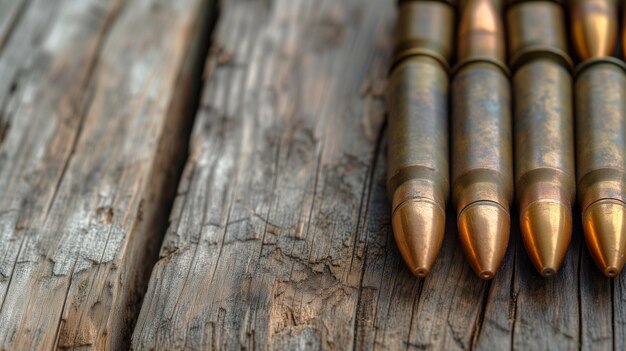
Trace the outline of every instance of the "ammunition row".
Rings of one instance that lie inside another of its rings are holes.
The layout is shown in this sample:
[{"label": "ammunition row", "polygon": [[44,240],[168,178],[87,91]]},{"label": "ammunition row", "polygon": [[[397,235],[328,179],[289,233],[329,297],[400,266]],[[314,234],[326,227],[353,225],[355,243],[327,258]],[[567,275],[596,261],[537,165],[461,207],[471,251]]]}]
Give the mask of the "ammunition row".
[{"label": "ammunition row", "polygon": [[[515,185],[523,242],[532,262],[542,275],[549,276],[557,271],[564,259],[571,238],[572,210],[577,188],[587,244],[595,261],[605,275],[612,277],[618,274],[626,260],[626,68],[623,61],[612,57],[617,38],[617,0],[574,0],[570,1],[573,42],[581,62],[571,75],[573,64],[569,54],[564,11],[560,2],[546,0],[514,2],[506,9],[508,41],[502,24],[503,0],[461,0],[458,7],[460,15],[456,56],[453,52],[454,9],[450,3],[436,0],[401,1],[396,49],[389,87],[389,156],[388,189],[392,204],[392,226],[402,257],[417,276],[429,273],[441,246],[445,224],[445,204],[450,190],[456,210],[460,240],[471,267],[484,280],[494,276],[505,254],[510,232],[510,206]],[[450,93],[452,130],[448,130],[448,103]],[[574,97],[576,114],[576,151],[574,147]],[[450,71],[450,60],[454,55],[457,62]],[[448,156],[452,161],[450,188]]]}]

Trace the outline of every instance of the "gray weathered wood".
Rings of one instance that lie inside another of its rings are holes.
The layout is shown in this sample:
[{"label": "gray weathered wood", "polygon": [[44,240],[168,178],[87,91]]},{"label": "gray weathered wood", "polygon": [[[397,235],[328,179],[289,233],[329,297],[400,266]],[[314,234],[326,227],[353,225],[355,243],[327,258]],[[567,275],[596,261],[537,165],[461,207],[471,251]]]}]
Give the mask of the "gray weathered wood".
[{"label": "gray weathered wood", "polygon": [[126,347],[152,257],[159,245],[159,233],[177,177],[177,160],[184,151],[186,129],[190,119],[185,117],[194,79],[203,63],[198,60],[200,44],[206,35],[206,23],[210,15],[208,0],[167,1],[163,0],[31,0],[23,9],[0,52],[0,124],[3,132],[0,138],[0,349],[42,349],[84,347],[119,349]]},{"label": "gray weathered wood", "polygon": [[[606,335],[612,336],[613,349],[617,350],[626,349],[626,277],[622,274],[612,282],[611,308],[612,315],[606,316],[600,321],[604,322],[595,330],[600,330],[594,334],[607,338]],[[605,301],[608,294],[602,294],[601,298]],[[605,288],[609,284],[603,284],[601,288]],[[605,345],[609,345],[609,341],[607,340]],[[603,292],[607,290],[602,290]]]},{"label": "gray weathered wood", "polygon": [[428,278],[421,280],[416,279],[406,268],[399,255],[390,230],[389,206],[385,192],[385,152],[383,149],[378,159],[366,223],[367,237],[367,244],[361,296],[358,314],[356,336],[358,349],[376,350],[381,349],[444,349],[449,350],[470,348],[481,320],[484,308],[483,301],[489,285],[475,278],[474,274],[466,263],[456,237],[454,211],[448,211],[447,220],[448,230],[440,256]]},{"label": "gray weathered wood", "polygon": [[[579,278],[578,273],[579,263],[580,241],[575,237],[569,249],[569,253],[560,269],[559,274],[550,279],[543,279],[534,268],[526,255],[523,245],[518,245],[518,251],[516,255],[515,278],[514,284],[518,287],[517,292],[514,336],[514,347],[520,349],[556,349],[570,350],[577,347],[580,343],[580,333]],[[519,236],[519,229],[511,232]]]},{"label": "gray weathered wood", "polygon": [[0,0],[0,52],[2,48],[13,29],[15,25],[19,20],[21,16],[25,10],[29,1],[27,0]]},{"label": "gray weathered wood", "polygon": [[[191,151],[170,217],[170,225],[131,340],[135,349],[405,349],[624,349],[626,337],[626,279],[623,274],[612,282],[600,276],[585,248],[576,207],[572,246],[558,276],[544,280],[534,270],[522,246],[515,211],[510,249],[495,280],[483,283],[470,271],[459,248],[452,205],[448,212],[448,229],[440,257],[428,278],[419,281],[410,274],[398,254],[389,225],[389,204],[385,193],[386,161],[383,96],[392,43],[395,0],[225,0],[216,42],[208,60],[206,87],[191,141]],[[187,143],[188,115],[203,61],[199,58],[213,11],[214,0],[0,0],[0,346],[7,349],[125,348],[161,238]]]},{"label": "gray weathered wood", "polygon": [[[587,350],[606,350],[613,349],[613,303],[615,303],[616,311],[622,304],[619,299],[613,300],[611,285],[611,281],[603,276],[596,267],[589,253],[584,246],[581,249],[579,296],[581,305],[580,326],[582,347]],[[624,336],[620,335],[618,330],[615,330],[615,340],[624,340]],[[617,319],[622,321],[626,321],[625,315]],[[621,292],[616,292],[617,296],[622,296]],[[624,348],[620,347],[617,350]]]},{"label": "gray weathered wood", "polygon": [[366,239],[364,218],[369,201],[367,196],[384,114],[384,81],[388,70],[395,0],[254,1],[224,0],[202,109],[196,121],[189,159],[159,261],[153,273],[132,340],[136,349],[208,348],[289,349],[352,348]]},{"label": "gray weathered wood", "polygon": [[[618,298],[612,298],[611,284],[597,273],[584,249],[578,216],[567,260],[556,277],[544,280],[535,272],[519,239],[517,213],[512,213],[512,239],[507,257],[495,280],[483,283],[471,272],[458,245],[454,211],[450,208],[444,246],[432,273],[424,280],[415,279],[404,266],[391,235],[385,186],[386,170],[384,129],[382,121],[385,74],[391,49],[394,1],[259,1],[225,0],[215,46],[209,58],[208,81],[191,142],[191,151],[159,260],[153,272],[132,341],[135,349],[206,349],[410,349],[548,349],[605,348],[620,344],[626,318]],[[614,295],[623,296],[623,280],[615,281]],[[612,307],[618,320],[613,324]]]}]

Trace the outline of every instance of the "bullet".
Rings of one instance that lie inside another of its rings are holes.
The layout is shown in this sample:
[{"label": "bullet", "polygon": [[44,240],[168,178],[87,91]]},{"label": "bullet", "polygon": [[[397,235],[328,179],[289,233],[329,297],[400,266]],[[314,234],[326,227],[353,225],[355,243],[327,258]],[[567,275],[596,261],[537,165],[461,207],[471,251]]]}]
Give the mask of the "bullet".
[{"label": "bullet", "polygon": [[583,227],[587,246],[595,262],[606,277],[614,277],[618,275],[626,260],[626,116],[626,67],[622,61],[611,56],[615,48],[617,33],[617,2],[610,0],[577,0],[572,2],[572,18],[573,40],[579,57],[583,60],[576,69],[575,87],[577,182],[578,199],[582,209]]},{"label": "bullet", "polygon": [[575,186],[574,143],[571,69],[573,65],[568,53],[564,15],[560,4],[549,1],[530,1],[516,4],[509,8],[507,15],[510,61],[510,66],[513,71],[515,163],[515,176],[516,196],[520,214],[520,223],[523,242],[529,257],[537,270],[545,277],[555,274],[563,261],[571,238],[572,218],[572,205],[575,200]]},{"label": "bullet", "polygon": [[613,54],[615,48],[617,33],[617,4],[616,0],[571,0],[570,4],[571,8],[571,28],[573,35],[573,42],[580,59],[585,60],[593,58],[607,57]]},{"label": "bullet", "polygon": [[445,204],[449,194],[448,135],[448,101],[449,87],[448,62],[452,53],[452,43],[454,11],[448,3],[437,1],[412,1],[400,3],[399,22],[394,65],[390,75],[387,100],[388,106],[388,191],[392,204],[392,226],[397,245],[404,260],[412,272],[419,277],[425,277],[431,269],[442,245],[445,226]]},{"label": "bullet", "polygon": [[505,64],[505,48],[504,33],[501,16],[501,2],[497,0],[466,0],[462,4],[457,53],[458,62],[453,72],[452,95],[452,195],[456,206],[460,240],[470,265],[481,279],[493,278],[505,254],[510,232],[510,205],[513,189],[512,163],[511,102],[508,70]]}]

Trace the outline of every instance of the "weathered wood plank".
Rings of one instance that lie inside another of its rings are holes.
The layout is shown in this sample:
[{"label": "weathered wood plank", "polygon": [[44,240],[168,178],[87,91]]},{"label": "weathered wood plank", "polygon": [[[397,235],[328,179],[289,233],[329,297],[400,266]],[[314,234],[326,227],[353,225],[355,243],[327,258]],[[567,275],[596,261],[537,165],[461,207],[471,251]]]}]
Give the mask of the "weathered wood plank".
[{"label": "weathered wood plank", "polygon": [[441,253],[431,273],[426,279],[418,280],[407,270],[399,255],[390,230],[389,215],[389,204],[385,195],[386,167],[385,150],[381,150],[376,169],[365,227],[367,231],[367,245],[361,295],[358,312],[356,341],[357,349],[375,350],[380,349],[444,349],[449,350],[470,348],[475,334],[482,318],[483,302],[489,284],[481,282],[474,274],[466,263],[457,239],[454,213],[450,210],[447,216],[447,232]]},{"label": "weathered wood plank", "polygon": [[[209,59],[210,75],[192,139],[192,155],[187,164],[160,259],[153,272],[133,338],[134,349],[230,348],[293,349],[547,349],[606,348],[621,344],[612,334],[623,335],[626,315],[618,297],[611,299],[611,283],[599,276],[585,251],[579,217],[575,222],[572,245],[557,277],[542,279],[533,268],[521,244],[517,212],[512,213],[511,247],[495,280],[485,283],[476,278],[466,263],[458,244],[454,212],[449,210],[445,244],[430,276],[423,280],[415,279],[404,266],[391,235],[385,186],[386,168],[384,132],[381,127],[385,74],[392,42],[393,2],[344,0],[318,2],[277,0],[272,2],[231,0],[225,2],[216,46]],[[614,296],[623,296],[623,280],[614,283]]]},{"label": "weathered wood plank", "polygon": [[[594,334],[604,337],[607,334],[612,335],[613,349],[618,350],[626,348],[626,277],[625,278],[623,273],[612,282],[612,295],[611,316],[606,316],[600,321],[604,322],[595,330],[600,330]],[[606,300],[605,295],[600,299]],[[606,287],[607,283],[602,286]],[[612,322],[609,325],[608,321]]]},{"label": "weathered wood plank", "polygon": [[[624,340],[616,329],[614,336],[613,323],[613,299],[610,279],[606,278],[596,267],[586,247],[582,247],[581,251],[579,295],[580,293],[581,342],[582,348],[586,350],[596,350],[623,349],[623,347],[613,348],[613,340]],[[615,296],[623,296],[617,290]],[[616,306],[621,306],[620,302],[615,301]],[[623,316],[620,320],[624,321]]]},{"label": "weathered wood plank", "polygon": [[205,36],[211,1],[119,0],[34,0],[17,23],[0,54],[0,113],[6,132],[0,143],[0,344],[3,349],[40,349],[84,347],[119,349],[128,346],[129,335],[153,255],[159,244],[159,233],[177,177],[178,165],[190,119],[186,117],[194,81],[202,65],[200,49]]},{"label": "weathered wood plank", "polygon": [[[516,266],[515,281],[517,293],[516,307],[517,309],[514,332],[514,347],[520,349],[555,349],[570,350],[580,347],[580,322],[579,277],[578,273],[579,265],[580,241],[578,237],[571,242],[568,254],[557,275],[549,279],[542,278],[536,271],[526,254],[523,245],[518,245],[518,251],[516,255]],[[519,237],[520,231],[515,229],[512,233]]]},{"label": "weathered wood plank", "polygon": [[[518,239],[516,252],[514,258],[515,264],[513,269],[505,265],[496,278],[492,287],[481,330],[476,342],[476,349],[490,350],[496,348],[536,349],[553,349],[566,350],[579,348],[588,349],[610,349],[613,341],[611,309],[611,293],[609,281],[597,271],[582,241],[582,230],[579,217],[575,217],[572,243],[565,261],[558,275],[549,279],[542,278],[535,272]],[[519,232],[514,228],[513,233],[519,236]]]},{"label": "weathered wood plank", "polygon": [[29,1],[27,0],[0,0],[0,51],[1,51],[7,39],[10,35],[17,22],[18,22],[26,8]]},{"label": "weathered wood plank", "polygon": [[[491,283],[490,289],[481,323],[475,335],[474,348],[480,350],[513,349],[513,330],[517,317],[517,313],[525,313],[522,311],[518,311],[517,301],[519,294],[519,287],[516,283],[517,280],[515,275],[516,271],[515,267],[517,260],[517,256],[520,252],[517,246],[522,245],[521,238],[517,237],[515,233],[511,236],[508,250],[499,272],[494,278]],[[513,219],[513,225],[519,223]]]},{"label": "weathered wood plank", "polygon": [[390,225],[389,204],[386,194],[386,148],[381,148],[378,156],[367,214],[367,221],[364,227],[367,234],[367,246],[365,250],[365,261],[357,314],[356,339],[356,349],[362,350],[385,349],[391,349],[395,350],[407,348],[413,315],[423,286],[423,280],[414,279],[402,260],[396,247]]},{"label": "weathered wood plank", "polygon": [[444,243],[436,265],[429,276],[424,280],[422,290],[411,320],[411,332],[408,342],[409,348],[427,348],[452,350],[470,348],[474,333],[481,318],[483,303],[489,284],[478,279],[466,262],[457,237],[455,212],[450,210],[447,214],[447,231]]},{"label": "weathered wood plank", "polygon": [[393,0],[256,1],[224,0],[215,50],[210,60],[211,73],[205,93],[203,109],[197,119],[192,140],[192,150],[159,261],[155,267],[133,338],[133,347],[140,349],[220,348],[279,349],[352,348],[365,244],[364,216],[368,203],[367,195],[383,117],[384,80],[388,69],[395,5]]}]

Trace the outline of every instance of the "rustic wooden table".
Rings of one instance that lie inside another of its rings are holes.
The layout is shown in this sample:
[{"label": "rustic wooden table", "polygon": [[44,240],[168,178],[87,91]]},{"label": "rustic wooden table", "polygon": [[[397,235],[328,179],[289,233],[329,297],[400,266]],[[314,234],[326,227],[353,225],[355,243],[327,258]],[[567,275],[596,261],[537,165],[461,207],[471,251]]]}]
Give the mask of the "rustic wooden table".
[{"label": "rustic wooden table", "polygon": [[578,220],[567,260],[556,278],[543,280],[532,268],[518,239],[517,221],[505,264],[492,282],[482,282],[470,271],[459,248],[452,212],[448,217],[448,232],[437,264],[427,279],[414,278],[402,263],[390,231],[386,188],[384,95],[395,17],[395,0],[221,0],[204,0],[0,0],[0,344],[2,349],[84,348],[89,349],[390,349],[624,349],[626,338],[625,274],[610,282],[596,271],[582,241]]}]

